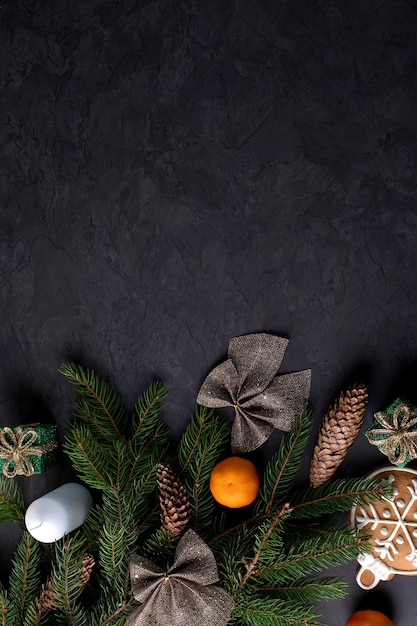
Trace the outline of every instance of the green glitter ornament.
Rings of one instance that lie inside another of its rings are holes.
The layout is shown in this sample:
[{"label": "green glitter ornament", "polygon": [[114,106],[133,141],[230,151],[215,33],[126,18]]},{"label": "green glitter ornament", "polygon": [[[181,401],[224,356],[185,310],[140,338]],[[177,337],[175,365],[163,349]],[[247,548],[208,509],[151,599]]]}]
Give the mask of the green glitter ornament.
[{"label": "green glitter ornament", "polygon": [[39,474],[47,470],[55,464],[55,451],[57,447],[57,427],[53,424],[41,424],[37,423],[20,426],[12,427],[7,426],[0,428],[0,469],[6,477],[11,478],[17,475],[30,476],[34,474]]}]

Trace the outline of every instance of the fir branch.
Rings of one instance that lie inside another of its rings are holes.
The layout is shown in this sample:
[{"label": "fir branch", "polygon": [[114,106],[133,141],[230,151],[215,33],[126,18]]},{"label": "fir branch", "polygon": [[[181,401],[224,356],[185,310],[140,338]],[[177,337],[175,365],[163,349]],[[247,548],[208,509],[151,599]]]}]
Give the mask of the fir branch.
[{"label": "fir branch", "polygon": [[242,558],[246,555],[253,553],[253,547],[255,539],[255,531],[250,529],[246,526],[242,526],[233,533],[222,538],[212,545],[211,548],[218,564],[219,577],[223,587],[233,596],[238,593],[239,584],[243,574],[244,570],[243,562]]},{"label": "fir branch", "polygon": [[262,487],[260,491],[260,497],[255,510],[258,513],[270,513],[280,507],[287,500],[299,471],[303,460],[307,441],[310,435],[313,419],[313,414],[309,411],[304,411],[295,419],[290,432],[283,436],[278,449],[268,463],[264,473]]},{"label": "fir branch", "polygon": [[[9,611],[9,604],[7,592],[3,589],[0,589],[0,626],[7,626],[7,622],[8,622],[7,616]],[[10,620],[9,623],[10,625]]]},{"label": "fir branch", "polygon": [[81,398],[81,400],[77,407],[77,416],[88,423],[92,425],[95,429],[105,440],[112,441],[115,436],[119,438],[123,438],[123,431],[127,422],[127,416],[119,397],[111,387],[92,370],[85,369],[79,365],[71,363],[61,365],[59,372],[65,376],[76,388]]},{"label": "fir branch", "polygon": [[56,621],[64,626],[91,626],[87,613],[82,605],[77,601],[84,588],[83,560],[86,552],[86,543],[81,531],[77,531],[74,536],[69,539],[65,538],[54,543],[54,557],[52,565],[50,583],[52,592],[56,606]]},{"label": "fir branch", "polygon": [[194,415],[179,443],[178,450],[178,459],[182,469],[179,474],[182,478],[184,486],[187,492],[194,521],[194,529],[203,535],[211,527],[214,508],[214,501],[209,490],[209,481],[211,472],[226,444],[230,436],[230,427],[225,421],[214,415],[212,410],[198,405]]},{"label": "fir branch", "polygon": [[289,508],[289,504],[285,504],[278,515],[265,527],[265,530],[261,529],[261,534],[260,539],[256,542],[255,547],[256,551],[254,556],[250,562],[243,560],[246,570],[245,574],[242,578],[239,585],[238,590],[241,591],[247,583],[251,577],[258,574],[258,563],[262,556],[262,554],[266,548],[269,540],[279,524],[281,524],[283,519],[288,512]]},{"label": "fir branch", "polygon": [[360,478],[354,478],[348,479],[329,480],[320,487],[316,488],[311,487],[294,494],[291,503],[292,519],[312,518],[335,512],[344,512],[349,510],[355,505],[365,505],[371,502],[385,498],[389,498],[393,492],[387,481],[377,481]]},{"label": "fir branch", "polygon": [[[162,426],[162,422],[159,422],[159,416],[168,393],[166,388],[159,382],[155,382],[148,387],[139,397],[135,405],[135,412],[132,421],[132,433],[130,439],[133,444],[138,437],[142,440],[149,440],[155,429],[158,423]],[[168,435],[168,429],[165,428]]]},{"label": "fir branch", "polygon": [[137,533],[128,530],[127,528],[112,524],[111,522],[105,521],[102,528],[99,543],[99,559],[101,570],[102,586],[106,588],[110,588],[121,603],[125,602],[127,596],[129,576],[129,561],[132,555],[137,539]]},{"label": "fir branch", "polygon": [[258,568],[257,575],[259,580],[258,585],[270,587],[280,586],[287,583],[304,577],[318,571],[339,565],[344,562],[354,559],[369,547],[368,543],[358,536],[352,533],[342,533],[341,535],[327,536],[308,536],[290,545],[286,552],[277,553],[276,563]]},{"label": "fir branch", "polygon": [[38,603],[39,602],[33,601],[27,608],[26,612],[22,626],[42,626],[46,625],[49,621],[49,616],[41,608]]},{"label": "fir branch", "polygon": [[348,587],[347,582],[333,577],[319,577],[311,576],[292,581],[290,584],[285,584],[273,587],[263,586],[261,592],[270,595],[277,594],[275,595],[286,602],[313,603],[322,600],[326,600],[340,599],[345,597]]},{"label": "fir branch", "polygon": [[172,535],[163,527],[159,528],[150,535],[143,545],[141,551],[145,557],[149,558],[162,567],[172,558],[179,538]]},{"label": "fir branch", "polygon": [[0,523],[11,521],[16,521],[23,530],[24,527],[25,506],[22,495],[17,484],[12,480],[0,474]]},{"label": "fir branch", "polygon": [[11,623],[22,624],[29,605],[38,597],[41,586],[40,557],[40,544],[25,530],[17,547],[12,563],[12,569],[9,580],[10,596],[10,618]]},{"label": "fir branch", "polygon": [[111,474],[114,470],[114,466],[111,461],[114,460],[114,448],[113,444],[104,445],[98,441],[92,428],[85,424],[69,424],[67,429],[66,438],[64,445],[64,450],[70,458],[79,478],[91,487],[97,489],[104,491],[109,490],[115,491],[114,483],[118,480]]},{"label": "fir branch", "polygon": [[325,626],[317,621],[317,617],[315,612],[312,607],[305,604],[287,603],[277,599],[258,594],[253,594],[249,596],[245,595],[237,600],[232,615],[239,616],[247,626]]}]

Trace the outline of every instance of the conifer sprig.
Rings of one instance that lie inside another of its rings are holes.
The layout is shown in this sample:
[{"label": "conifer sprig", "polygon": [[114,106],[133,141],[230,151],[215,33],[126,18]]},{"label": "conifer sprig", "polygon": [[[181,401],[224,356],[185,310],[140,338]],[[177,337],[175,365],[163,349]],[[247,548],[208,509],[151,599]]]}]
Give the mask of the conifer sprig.
[{"label": "conifer sprig", "polygon": [[283,436],[277,451],[271,458],[266,467],[263,478],[263,483],[260,492],[260,497],[256,509],[256,513],[270,513],[273,511],[278,510],[287,499],[294,486],[294,483],[300,470],[307,442],[310,435],[313,419],[313,414],[309,411],[304,411],[295,419],[290,431]]},{"label": "conifer sprig", "polygon": [[218,417],[214,415],[213,411],[203,406],[197,406],[195,413],[179,442],[177,455],[181,469],[179,474],[187,492],[190,505],[194,528],[202,537],[206,536],[213,522],[214,501],[209,490],[209,481],[211,472],[230,437],[230,426]]},{"label": "conifer sprig", "polygon": [[54,557],[51,572],[51,588],[56,607],[55,618],[59,625],[74,626],[86,626],[90,625],[88,614],[83,604],[78,601],[85,585],[83,570],[83,561],[86,551],[86,541],[81,532],[77,532],[70,538],[65,537],[54,544]]},{"label": "conifer sprig", "polygon": [[12,569],[9,581],[9,611],[6,624],[14,624],[18,625],[23,624],[29,606],[34,602],[38,595],[41,587],[40,550],[40,545],[27,531],[23,531],[21,540],[18,545],[12,561]]},{"label": "conifer sprig", "polygon": [[95,374],[94,370],[85,369],[79,365],[71,363],[61,365],[59,372],[65,376],[76,388],[80,396],[80,401],[77,406],[76,411],[77,416],[88,423],[105,439],[111,441],[116,437],[122,438],[124,429],[127,422],[127,415],[120,398],[107,382]]},{"label": "conifer sprig", "polygon": [[291,503],[292,513],[291,519],[297,519],[318,517],[331,513],[348,511],[355,505],[366,505],[367,503],[379,500],[383,497],[389,499],[392,495],[392,490],[386,481],[377,481],[360,478],[329,480],[320,487],[316,488],[308,488],[294,493]]},{"label": "conifer sprig", "polygon": [[0,474],[0,523],[11,521],[16,521],[22,529],[24,527],[24,523],[25,507],[22,495],[16,483],[8,478]]}]

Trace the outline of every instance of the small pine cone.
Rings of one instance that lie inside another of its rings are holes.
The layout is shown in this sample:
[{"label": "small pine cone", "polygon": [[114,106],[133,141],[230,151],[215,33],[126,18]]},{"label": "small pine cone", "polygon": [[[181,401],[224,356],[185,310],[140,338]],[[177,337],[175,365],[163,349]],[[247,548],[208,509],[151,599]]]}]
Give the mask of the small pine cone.
[{"label": "small pine cone", "polygon": [[159,464],[157,474],[157,480],[161,510],[161,522],[164,528],[173,536],[178,535],[183,531],[188,522],[189,514],[189,505],[185,489],[175,472],[166,464]]},{"label": "small pine cone", "polygon": [[52,611],[56,609],[55,599],[52,591],[51,582],[49,578],[47,578],[46,582],[42,585],[38,601],[38,604],[42,611]]},{"label": "small pine cone", "polygon": [[368,395],[367,386],[363,384],[352,385],[346,392],[341,392],[339,397],[329,409],[323,419],[317,442],[314,450],[310,468],[310,482],[313,487],[318,487],[328,480],[334,473],[343,460],[349,448],[353,443],[362,425],[366,407]]},{"label": "small pine cone", "polygon": [[95,564],[95,560],[93,556],[89,554],[86,554],[83,559],[82,564],[82,576],[83,574],[82,583],[84,587],[88,582],[91,576],[91,573],[93,569]]}]

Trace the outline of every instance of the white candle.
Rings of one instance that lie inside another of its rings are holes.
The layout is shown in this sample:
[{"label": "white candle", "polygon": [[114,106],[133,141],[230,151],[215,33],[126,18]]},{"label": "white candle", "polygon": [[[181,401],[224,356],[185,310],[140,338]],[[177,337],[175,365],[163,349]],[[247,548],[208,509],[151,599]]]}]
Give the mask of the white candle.
[{"label": "white candle", "polygon": [[62,538],[65,534],[75,529],[83,524],[93,503],[92,494],[83,486],[76,483],[67,483],[32,502],[26,511],[25,522],[27,529],[34,538],[41,542],[50,543]]}]

